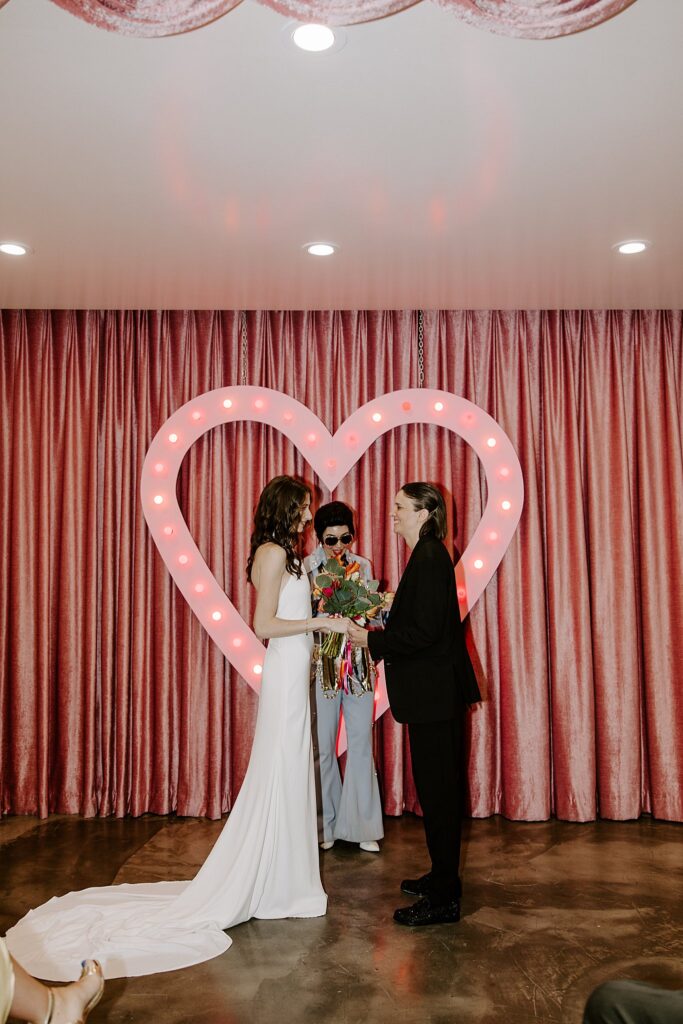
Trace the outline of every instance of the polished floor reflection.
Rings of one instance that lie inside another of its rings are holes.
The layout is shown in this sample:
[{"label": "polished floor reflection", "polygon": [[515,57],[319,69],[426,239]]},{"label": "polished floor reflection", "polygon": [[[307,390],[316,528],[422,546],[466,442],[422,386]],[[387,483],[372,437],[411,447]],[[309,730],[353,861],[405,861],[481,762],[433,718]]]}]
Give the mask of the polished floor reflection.
[{"label": "polished floor reflection", "polygon": [[[91,1021],[115,1024],[136,1021],[212,1024],[385,1024],[529,1024],[533,1022],[580,1024],[583,1003],[594,986],[607,978],[630,976],[671,987],[683,987],[683,826],[644,819],[626,823],[514,823],[497,818],[465,823],[463,917],[460,923],[413,930],[392,923],[393,908],[411,901],[397,890],[401,878],[426,869],[420,819],[407,816],[385,821],[386,837],[378,856],[341,842],[321,857],[329,908],[326,918],[302,921],[253,921],[230,930],[234,945],[224,956],[185,971],[109,983]],[[148,816],[139,819],[107,820],[8,818],[0,821],[2,907],[0,921],[3,932],[30,907],[69,890],[98,884],[192,877],[220,831],[222,822]]]}]

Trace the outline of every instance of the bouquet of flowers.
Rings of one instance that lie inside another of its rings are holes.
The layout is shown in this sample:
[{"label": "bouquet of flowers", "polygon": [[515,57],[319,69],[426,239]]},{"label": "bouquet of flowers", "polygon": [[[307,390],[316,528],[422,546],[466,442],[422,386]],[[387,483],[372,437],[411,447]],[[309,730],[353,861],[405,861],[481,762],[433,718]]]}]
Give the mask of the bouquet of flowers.
[{"label": "bouquet of flowers", "polygon": [[[375,580],[365,581],[360,577],[360,566],[356,561],[345,566],[335,558],[327,560],[321,571],[316,578],[313,597],[317,602],[318,611],[327,615],[337,615],[353,619],[362,625],[379,610],[383,602],[383,598],[378,592],[379,582]],[[321,653],[329,657],[335,658],[340,654],[345,637],[339,633],[329,633],[321,647]]]},{"label": "bouquet of flowers", "polygon": [[[378,580],[365,581],[361,576],[359,563],[355,562],[345,566],[340,560],[333,558],[326,562],[314,581],[313,600],[318,612],[328,615],[338,615],[350,618],[363,625],[383,606],[384,598],[378,591]],[[353,647],[347,637],[339,633],[329,633],[314,651],[314,674],[326,697],[332,698],[342,689],[348,693],[361,693],[373,691],[374,666],[365,649]]]}]

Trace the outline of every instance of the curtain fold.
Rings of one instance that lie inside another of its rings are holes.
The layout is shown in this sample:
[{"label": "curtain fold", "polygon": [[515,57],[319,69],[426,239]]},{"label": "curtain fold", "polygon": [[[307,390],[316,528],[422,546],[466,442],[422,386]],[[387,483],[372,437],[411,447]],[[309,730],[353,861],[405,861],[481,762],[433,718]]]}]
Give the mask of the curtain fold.
[{"label": "curtain fold", "polygon": [[[416,312],[248,312],[245,363],[238,312],[4,312],[0,313],[0,541],[4,570],[0,577],[0,809],[5,813],[112,815],[172,812],[217,818],[231,807],[247,768],[258,698],[227,664],[178,594],[147,532],[139,499],[139,479],[147,445],[169,414],[198,393],[243,381],[284,391],[310,407],[333,432],[358,406],[383,393],[419,383]],[[526,498],[520,526],[500,568],[471,614],[466,632],[486,700],[468,716],[468,808],[475,817],[498,813],[517,819],[633,818],[648,810],[661,819],[683,820],[683,530],[683,319],[680,312],[437,312],[424,314],[424,384],[463,395],[493,415],[513,441],[524,471]],[[180,504],[204,558],[248,621],[255,597],[244,575],[254,504],[266,480],[281,472],[301,474],[317,486],[316,502],[330,497],[288,441],[266,425],[233,423],[206,433],[185,457],[179,480]],[[448,545],[463,551],[487,502],[484,476],[470,446],[433,423],[400,428],[379,438],[333,493],[358,511],[358,547],[388,586],[395,587],[409,552],[393,535],[386,517],[395,492],[409,478],[439,481],[455,509]],[[387,712],[375,728],[376,757],[386,813],[417,809],[405,732]]]},{"label": "curtain fold", "polygon": [[[500,34],[530,38],[551,38],[586,30],[611,18],[631,5],[634,0],[507,0],[434,0],[437,4],[473,26]],[[147,37],[166,36],[195,30],[226,14],[239,4],[240,0],[51,0],[59,7],[95,26],[122,34]],[[304,22],[313,21],[331,25],[349,25],[371,21],[397,14],[422,0],[258,0],[264,5],[290,18]]]}]

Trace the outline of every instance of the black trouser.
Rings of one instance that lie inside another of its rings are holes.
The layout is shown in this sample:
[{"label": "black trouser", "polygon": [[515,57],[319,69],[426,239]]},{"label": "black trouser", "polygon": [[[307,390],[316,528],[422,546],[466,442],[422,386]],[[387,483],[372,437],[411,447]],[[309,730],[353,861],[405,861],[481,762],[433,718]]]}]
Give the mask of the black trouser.
[{"label": "black trouser", "polygon": [[585,1009],[584,1024],[675,1024],[683,1020],[683,990],[666,990],[643,982],[625,980],[608,982],[599,986],[591,995]]},{"label": "black trouser", "polygon": [[435,903],[443,903],[461,897],[459,870],[462,807],[464,706],[452,720],[409,724],[409,735],[413,775],[418,797],[422,808],[426,840],[432,864],[431,870],[430,897]]}]

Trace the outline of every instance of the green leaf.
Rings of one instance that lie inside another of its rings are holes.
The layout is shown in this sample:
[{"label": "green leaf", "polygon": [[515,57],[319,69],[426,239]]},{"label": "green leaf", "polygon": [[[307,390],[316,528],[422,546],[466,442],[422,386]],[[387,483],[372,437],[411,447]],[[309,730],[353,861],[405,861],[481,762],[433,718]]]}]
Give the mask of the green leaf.
[{"label": "green leaf", "polygon": [[325,574],[333,576],[337,578],[345,576],[345,570],[336,559],[332,558],[326,561],[323,567]]}]

